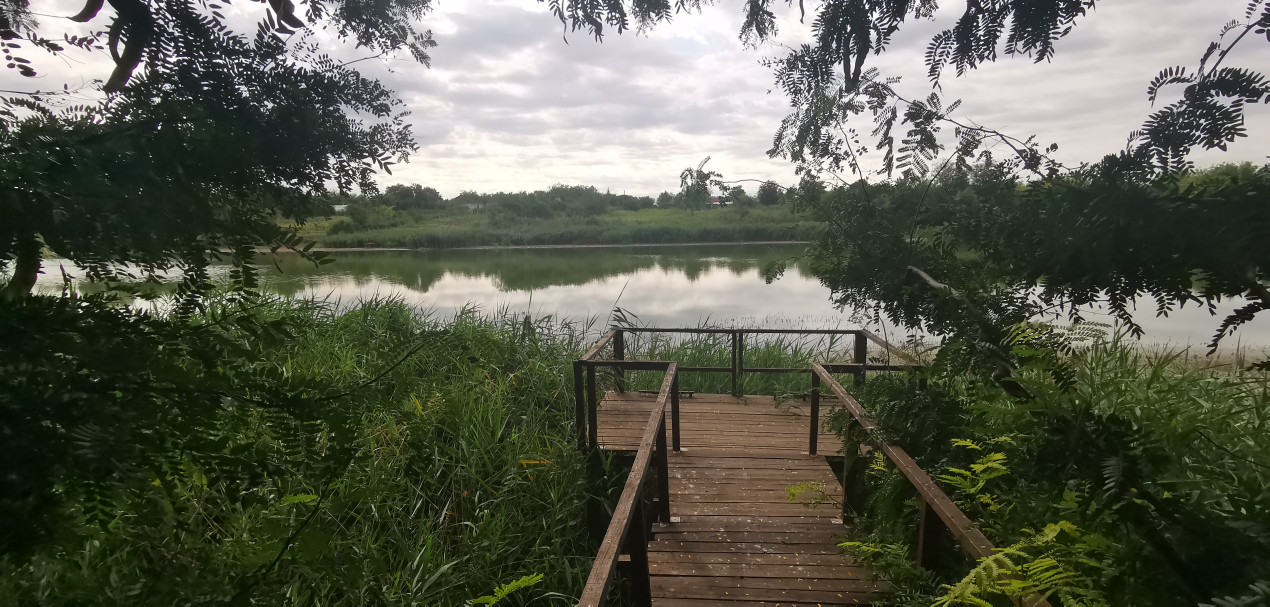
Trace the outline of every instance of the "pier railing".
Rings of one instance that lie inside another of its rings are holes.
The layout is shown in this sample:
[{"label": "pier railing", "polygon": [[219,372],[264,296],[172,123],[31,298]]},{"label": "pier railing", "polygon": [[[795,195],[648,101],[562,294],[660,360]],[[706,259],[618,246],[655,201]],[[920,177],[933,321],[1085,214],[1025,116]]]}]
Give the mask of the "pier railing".
[{"label": "pier railing", "polygon": [[[878,425],[834,376],[850,374],[855,385],[863,383],[869,371],[913,371],[921,368],[920,362],[868,331],[859,329],[833,330],[660,328],[616,328],[604,334],[596,344],[574,363],[575,417],[579,449],[598,449],[598,402],[596,368],[607,367],[620,371],[664,371],[665,375],[654,406],[646,424],[633,465],[596,558],[579,606],[602,605],[620,563],[625,565],[633,605],[648,605],[651,601],[647,547],[652,521],[665,524],[670,521],[668,449],[681,450],[679,376],[681,372],[730,373],[733,395],[738,396],[745,373],[808,373],[811,381],[808,444],[808,454],[817,454],[822,387],[827,390],[850,417],[844,433],[844,516],[862,505],[863,495],[851,489],[863,486],[864,462],[860,448],[864,438],[901,472],[915,489],[920,510],[915,553],[918,566],[930,566],[945,547],[937,530],[942,525],[972,559],[981,559],[995,553],[995,547],[903,448],[887,443]],[[757,368],[744,366],[747,334],[850,335],[854,337],[851,363],[814,363],[806,368]],[[626,360],[626,334],[632,333],[728,334],[731,338],[731,364],[726,367],[680,367],[676,362]],[[911,363],[902,365],[869,364],[869,343],[879,346],[887,355]],[[1050,607],[1044,598],[1032,597],[1016,603],[1030,607]],[[599,357],[608,348],[612,358]],[[666,439],[669,414],[670,440]]]},{"label": "pier railing", "polygon": [[[623,327],[609,330],[584,355],[574,362],[575,412],[575,426],[579,449],[598,449],[598,404],[597,369],[605,367],[619,371],[662,370],[668,362],[627,360],[627,334],[667,334],[726,335],[730,337],[730,366],[679,366],[678,372],[731,374],[731,395],[740,396],[745,375],[751,373],[807,373],[811,379],[812,390],[809,430],[808,453],[816,455],[818,429],[820,424],[818,378],[811,367],[747,367],[745,363],[747,336],[763,335],[852,336],[851,363],[823,364],[833,372],[852,374],[856,383],[863,383],[867,372],[886,371],[913,371],[921,368],[919,361],[869,331],[861,329],[738,329]],[[679,390],[676,382],[673,397],[672,425],[674,450],[680,450],[679,413]],[[909,364],[869,364],[870,343],[880,348],[883,360],[899,359]],[[600,357],[605,352],[612,354],[607,358]]]},{"label": "pier railing", "polygon": [[[844,511],[862,504],[864,496],[858,493],[849,495],[851,489],[862,485],[860,477],[866,468],[859,447],[865,441],[851,438],[862,433],[867,436],[872,447],[877,448],[883,455],[909,482],[915,489],[920,510],[914,555],[918,565],[929,568],[943,549],[937,529],[941,525],[955,538],[965,552],[977,561],[996,552],[995,547],[949,497],[903,448],[888,443],[877,423],[872,420],[868,413],[835,378],[833,373],[840,372],[839,366],[812,364],[813,384],[824,384],[850,416],[844,433]],[[1018,602],[1029,607],[1049,607],[1049,603],[1040,597],[1033,597]],[[813,402],[819,389],[813,387]]]},{"label": "pier railing", "polygon": [[[653,520],[661,524],[670,523],[669,480],[667,449],[667,410],[669,404],[678,402],[678,368],[675,362],[650,364],[666,371],[656,404],[645,426],[636,456],[588,578],[579,605],[589,607],[597,607],[603,603],[619,564],[621,555],[627,555],[625,578],[629,579],[632,604],[647,605],[651,603],[649,566],[647,555],[648,533]],[[650,482],[650,471],[655,471],[655,479]]]}]

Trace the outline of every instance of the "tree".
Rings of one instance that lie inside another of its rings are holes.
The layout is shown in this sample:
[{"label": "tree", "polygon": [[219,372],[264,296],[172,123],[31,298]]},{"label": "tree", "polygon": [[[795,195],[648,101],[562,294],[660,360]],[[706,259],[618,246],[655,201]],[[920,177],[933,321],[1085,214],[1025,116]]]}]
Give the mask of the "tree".
[{"label": "tree", "polygon": [[739,186],[735,186],[727,190],[727,195],[726,199],[738,208],[745,207],[749,207],[755,205],[755,200],[747,194],[743,187]]},{"label": "tree", "polygon": [[659,208],[670,208],[673,204],[674,200],[674,196],[668,192],[664,191],[656,198],[656,206]]},{"label": "tree", "polygon": [[443,206],[444,200],[438,191],[430,187],[424,187],[418,184],[412,184],[408,186],[402,185],[389,186],[381,197],[384,203],[393,208],[402,211],[417,209],[438,209]]},{"label": "tree", "polygon": [[764,206],[773,206],[779,204],[781,194],[780,187],[775,182],[769,181],[765,181],[760,186],[757,193],[757,199],[758,203]]},{"label": "tree", "polygon": [[709,205],[711,197],[711,188],[724,189],[718,172],[704,170],[704,166],[711,158],[707,156],[694,168],[690,167],[685,169],[681,174],[681,190],[678,202],[681,207],[693,211],[703,209]]},{"label": "tree", "polygon": [[[148,277],[173,267],[184,271],[180,293],[189,304],[208,287],[206,265],[227,250],[242,288],[256,284],[250,263],[255,245],[299,249],[317,262],[322,256],[306,252],[293,227],[278,224],[278,216],[299,223],[314,212],[312,196],[327,189],[374,191],[374,170],[388,170],[394,159],[404,159],[415,145],[393,92],[322,53],[316,41],[324,28],[380,54],[404,51],[424,62],[431,38],[407,25],[427,8],[428,0],[414,0],[363,7],[345,2],[312,1],[308,6],[313,28],[298,19],[290,2],[275,1],[252,37],[233,30],[214,6],[183,2],[146,3],[139,0],[110,0],[114,13],[105,42],[116,64],[103,89],[108,93],[100,103],[62,106],[57,94],[40,93],[8,98],[0,106],[0,152],[6,168],[0,175],[0,216],[0,261],[12,264],[14,273],[5,290],[11,297],[28,292],[38,276],[43,246],[72,260],[94,278],[113,278],[124,264],[134,264]],[[31,18],[9,18],[3,24],[10,51],[20,38],[55,55],[64,49],[41,34],[46,29]],[[101,0],[90,0],[74,20],[93,21],[106,6]],[[11,9],[27,6],[20,0],[6,4]]]},{"label": "tree", "polygon": [[[1119,183],[1144,202],[1138,211],[1157,220],[1155,235],[1185,236],[1167,230],[1187,229],[1188,207],[1227,208],[1195,196],[1213,192],[1174,187],[1192,167],[1187,155],[1195,148],[1220,149],[1245,134],[1244,112],[1270,98],[1270,80],[1256,70],[1226,64],[1239,44],[1270,32],[1270,2],[1251,0],[1241,18],[1226,25],[1203,51],[1195,67],[1167,67],[1146,87],[1149,100],[1160,101],[1164,92],[1180,90],[1176,100],[1154,110],[1131,136],[1126,149],[1103,160],[1095,167],[1069,170],[1046,156],[1057,148],[955,118],[959,102],[943,100],[939,83],[950,66],[959,76],[1003,56],[1028,56],[1040,63],[1055,55],[1059,41],[1091,13],[1095,0],[1001,0],[955,3],[964,7],[953,25],[932,35],[924,59],[932,87],[930,94],[911,100],[898,94],[894,80],[867,65],[870,57],[885,52],[896,34],[911,21],[932,17],[941,4],[934,0],[829,0],[816,7],[811,42],[790,50],[784,57],[770,62],[777,84],[790,99],[791,111],[778,127],[770,154],[789,158],[801,173],[852,171],[860,180],[866,177],[859,158],[875,146],[883,150],[883,174],[932,179],[951,166],[966,169],[982,151],[985,141],[1008,148],[1018,162],[1006,165],[1037,180],[1029,188],[1039,192],[1051,187],[1066,194],[1061,200],[1065,213],[1102,215],[1097,198],[1110,183]],[[1057,292],[1112,292],[1111,305],[1126,319],[1124,298],[1145,294],[1155,297],[1163,309],[1195,299],[1190,290],[1139,279],[1158,270],[1147,266],[1148,259],[1121,259],[1119,264],[1099,263],[1092,280],[1072,258],[1058,254],[1035,263],[1048,269],[1046,286]],[[1176,256],[1167,265],[1174,275],[1208,275],[1216,266],[1248,270],[1243,280],[1222,280],[1218,290],[1205,292],[1201,300],[1242,295],[1251,303],[1223,321],[1217,339],[1270,305],[1265,262],[1252,248],[1241,248],[1226,255]],[[558,17],[572,27],[602,37],[606,26],[623,32],[631,17],[639,28],[672,18],[670,6],[651,0],[617,3],[594,0],[566,0],[552,7]],[[777,27],[770,0],[746,0],[741,37],[748,44],[770,39]],[[887,279],[904,283],[917,278],[947,298],[961,291],[937,274],[916,266]],[[1103,249],[1111,245],[1090,232],[1068,245],[1077,250]],[[1205,225],[1235,226],[1236,216],[1214,212]],[[1079,282],[1056,287],[1054,277],[1058,275],[1080,277]],[[676,10],[700,8],[701,2],[677,3]],[[870,143],[861,135],[866,129],[876,136]],[[981,208],[986,220],[994,211],[990,206]],[[836,268],[841,260],[826,259],[826,264]],[[1135,190],[1141,187],[1153,188],[1153,195]]]},{"label": "tree", "polygon": [[[21,0],[0,3],[0,30],[12,67],[28,77],[39,74],[29,52],[61,54],[66,44],[92,52],[109,52],[116,63],[99,102],[68,104],[61,93],[33,92],[0,100],[0,264],[14,271],[0,298],[0,437],[0,517],[10,522],[0,542],[2,556],[26,554],[74,515],[105,526],[118,514],[113,500],[125,500],[197,467],[212,486],[229,487],[230,499],[248,500],[288,465],[227,441],[226,412],[249,407],[282,446],[328,432],[342,446],[354,439],[333,405],[346,396],[327,387],[294,384],[274,361],[259,359],[260,345],[290,338],[296,323],[254,314],[255,270],[251,264],[257,245],[294,248],[315,262],[324,259],[297,238],[295,226],[324,204],[314,196],[329,189],[375,191],[373,176],[415,148],[394,93],[321,52],[318,40],[346,39],[376,54],[404,52],[424,62],[431,37],[409,25],[428,7],[428,0],[379,3],[309,0],[304,24],[288,1],[271,0],[252,36],[234,31],[216,4],[178,1],[109,0],[113,14],[101,36],[81,39],[49,35]],[[135,273],[157,280],[167,268],[182,271],[175,305],[157,313],[117,305],[108,295],[31,296],[45,247],[83,267],[91,278],[108,279]],[[209,263],[227,257],[234,265],[229,278],[240,289],[228,300],[210,299]],[[94,21],[107,5],[104,0],[90,0],[74,20]],[[346,449],[338,446],[319,467],[336,471]]]}]

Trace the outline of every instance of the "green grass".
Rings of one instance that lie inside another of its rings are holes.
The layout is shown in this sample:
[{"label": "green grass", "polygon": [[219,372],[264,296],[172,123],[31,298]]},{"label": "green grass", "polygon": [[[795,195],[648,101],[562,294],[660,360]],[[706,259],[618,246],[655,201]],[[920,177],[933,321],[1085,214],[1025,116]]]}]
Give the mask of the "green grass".
[{"label": "green grass", "polygon": [[[1270,430],[1270,378],[1264,373],[1225,368],[1200,368],[1182,352],[1149,351],[1113,338],[1091,342],[1064,360],[1056,382],[1056,367],[1023,368],[1018,377],[1036,394],[1033,400],[1017,400],[992,382],[973,379],[961,370],[937,366],[925,390],[904,376],[879,374],[856,394],[890,435],[889,441],[906,449],[933,477],[975,475],[973,466],[994,452],[1007,474],[989,480],[976,492],[948,480],[943,488],[998,547],[1027,541],[1048,525],[1073,525],[1076,530],[1016,560],[1050,555],[1069,569],[1071,588],[1096,591],[1111,605],[1185,605],[1255,594],[1250,585],[1270,578],[1270,463],[1265,437]],[[873,497],[854,529],[858,539],[872,546],[905,545],[914,534],[917,518],[910,487],[892,471],[872,474]],[[945,584],[959,579],[969,569],[963,560],[961,569],[943,571]],[[932,587],[907,589],[930,605]],[[953,439],[973,439],[983,450],[953,445]],[[911,572],[896,570],[897,576],[915,580]]]},{"label": "green grass", "polygon": [[352,386],[369,381],[417,344],[421,349],[378,381],[341,400],[332,416],[344,418],[353,435],[347,446],[332,435],[330,418],[296,443],[277,431],[281,422],[266,410],[241,405],[220,422],[229,437],[225,453],[257,460],[261,478],[236,484],[217,483],[211,470],[180,463],[180,453],[170,454],[181,472],[167,482],[110,497],[113,515],[99,527],[87,513],[88,504],[67,503],[57,515],[68,520],[54,539],[28,558],[12,556],[0,560],[0,594],[5,604],[187,604],[236,600],[261,604],[352,605],[408,603],[458,605],[519,577],[542,572],[545,581],[517,595],[540,604],[566,604],[580,591],[595,551],[584,525],[588,491],[582,457],[572,448],[569,362],[583,347],[583,328],[551,320],[466,314],[450,319],[427,318],[400,302],[370,302],[340,314],[326,304],[299,301],[273,303],[260,313],[297,324],[299,336],[286,347],[258,353],[296,381]]},{"label": "green grass", "polygon": [[691,212],[677,209],[644,209],[637,211],[621,210],[585,218],[560,217],[550,218],[512,218],[462,210],[431,213],[416,223],[369,230],[347,230],[338,223],[325,234],[310,230],[305,235],[328,247],[360,247],[451,248],[481,246],[570,245],[601,244],[649,244],[810,240],[818,234],[818,227],[793,215],[784,207],[759,207],[748,209],[718,209]]},{"label": "green grass", "polygon": [[[751,368],[807,368],[813,362],[850,361],[853,338],[849,336],[802,336],[776,334],[772,335],[746,335],[744,365]],[[683,367],[729,367],[731,363],[731,338],[728,334],[687,335],[679,334],[649,334],[627,333],[627,358],[633,360],[677,361]],[[739,388],[743,394],[770,395],[781,397],[804,395],[810,393],[810,377],[808,373],[749,373],[742,376]],[[704,393],[731,394],[731,377],[729,373],[686,372],[681,375],[680,388]],[[664,374],[658,372],[633,372],[629,374],[629,385],[632,389],[655,390],[660,387]]]}]

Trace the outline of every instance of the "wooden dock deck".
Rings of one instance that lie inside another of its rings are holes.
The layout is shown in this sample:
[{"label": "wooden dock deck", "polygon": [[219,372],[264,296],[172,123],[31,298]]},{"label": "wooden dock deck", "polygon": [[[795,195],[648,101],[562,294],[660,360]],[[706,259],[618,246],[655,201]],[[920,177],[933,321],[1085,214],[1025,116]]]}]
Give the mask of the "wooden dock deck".
[{"label": "wooden dock deck", "polygon": [[[875,581],[869,571],[851,562],[837,545],[844,528],[837,504],[825,503],[812,508],[788,501],[786,487],[802,481],[821,481],[836,500],[842,500],[841,488],[824,456],[808,454],[810,428],[805,402],[778,403],[770,396],[695,395],[680,399],[682,451],[669,453],[670,525],[652,525],[647,557],[654,606],[715,605],[737,607],[753,605],[867,605],[885,589],[885,583]],[[657,395],[609,392],[599,401],[597,422],[600,447],[613,451],[636,451]],[[818,453],[835,455],[842,445],[836,435],[821,431],[818,436]],[[832,409],[835,403],[822,401],[822,414]]]}]

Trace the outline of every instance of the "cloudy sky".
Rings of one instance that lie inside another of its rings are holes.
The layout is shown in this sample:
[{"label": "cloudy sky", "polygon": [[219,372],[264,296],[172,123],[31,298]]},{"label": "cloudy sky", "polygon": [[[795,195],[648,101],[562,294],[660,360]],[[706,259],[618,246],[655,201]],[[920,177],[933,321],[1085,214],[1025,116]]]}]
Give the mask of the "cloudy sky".
[{"label": "cloudy sky", "polygon": [[[437,40],[430,69],[405,60],[363,62],[364,71],[390,82],[409,107],[419,149],[407,164],[382,177],[381,185],[422,182],[451,197],[466,189],[485,192],[544,188],[554,183],[581,184],[640,195],[678,189],[678,172],[710,155],[709,167],[732,179],[795,180],[789,162],[765,156],[774,132],[788,105],[760,61],[808,38],[808,26],[799,23],[797,10],[777,1],[780,33],[772,45],[746,50],[737,39],[741,18],[741,0],[720,0],[700,14],[683,14],[645,34],[609,35],[601,45],[579,31],[566,36],[545,5],[533,0],[438,0],[423,22]],[[1054,61],[1038,65],[1025,58],[1005,59],[958,79],[944,80],[946,96],[964,99],[958,116],[1022,137],[1035,134],[1042,143],[1058,143],[1060,161],[1073,165],[1122,148],[1128,132],[1138,127],[1151,109],[1145,97],[1145,85],[1162,67],[1193,64],[1224,22],[1241,16],[1246,0],[1105,0],[1060,44]],[[899,90],[911,99],[929,92],[921,59],[930,35],[950,24],[964,2],[949,0],[934,22],[910,23],[886,53],[872,60],[884,73],[904,76]],[[1256,106],[1249,116],[1249,136],[1225,152],[1202,153],[1195,158],[1202,164],[1224,161],[1266,161],[1270,111]],[[88,58],[78,63],[47,65],[39,88],[60,88],[60,82],[104,78],[109,69]],[[1250,36],[1226,64],[1270,68],[1270,44]],[[0,78],[0,88],[32,88],[9,73]],[[73,14],[77,1],[49,2]]]}]

